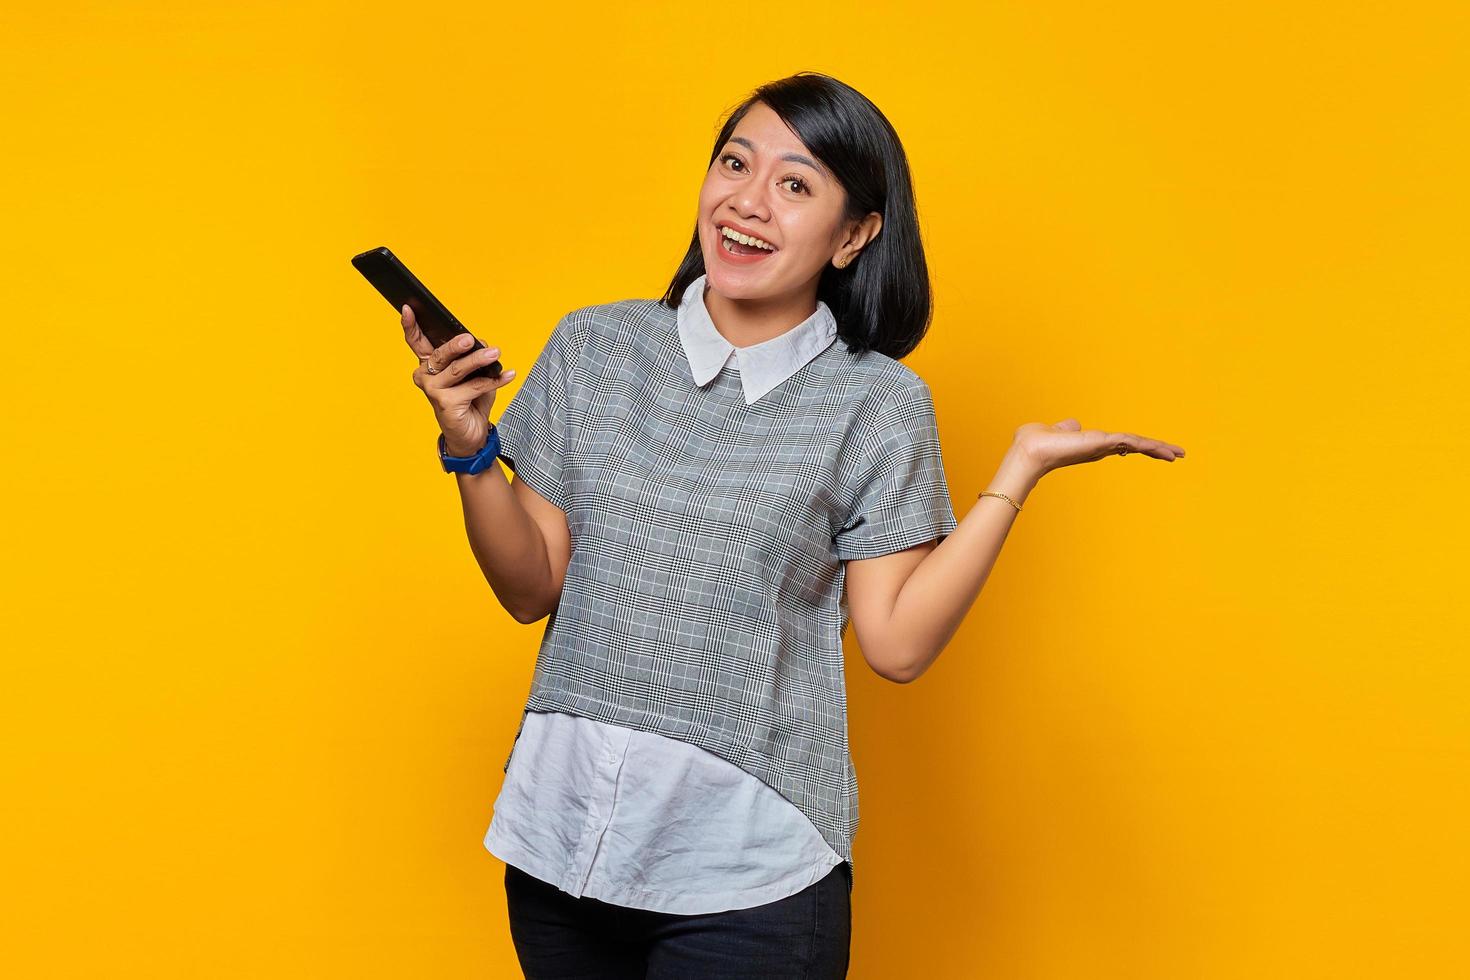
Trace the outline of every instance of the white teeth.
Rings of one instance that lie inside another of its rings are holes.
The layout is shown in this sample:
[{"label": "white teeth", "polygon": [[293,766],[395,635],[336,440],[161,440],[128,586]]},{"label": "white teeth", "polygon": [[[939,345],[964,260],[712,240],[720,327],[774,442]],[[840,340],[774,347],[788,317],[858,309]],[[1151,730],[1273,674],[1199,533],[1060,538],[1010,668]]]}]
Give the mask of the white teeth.
[{"label": "white teeth", "polygon": [[742,234],[726,226],[723,226],[719,229],[723,237],[732,239],[746,245],[759,247],[773,252],[774,247],[760,239]]}]

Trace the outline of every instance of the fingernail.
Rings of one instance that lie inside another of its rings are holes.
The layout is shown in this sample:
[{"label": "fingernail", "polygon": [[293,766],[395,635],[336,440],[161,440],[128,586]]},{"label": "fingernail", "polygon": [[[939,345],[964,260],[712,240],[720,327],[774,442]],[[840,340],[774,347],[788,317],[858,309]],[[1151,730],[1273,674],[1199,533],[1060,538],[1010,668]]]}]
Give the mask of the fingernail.
[{"label": "fingernail", "polygon": [[511,377],[515,376],[516,372],[514,369],[512,369],[505,372],[505,377]]},{"label": "fingernail", "polygon": [[498,356],[501,350],[497,347],[488,349],[491,356]]},{"label": "fingernail", "polygon": [[460,348],[468,348],[471,344],[471,338],[467,335],[461,335],[456,341],[456,346]]}]

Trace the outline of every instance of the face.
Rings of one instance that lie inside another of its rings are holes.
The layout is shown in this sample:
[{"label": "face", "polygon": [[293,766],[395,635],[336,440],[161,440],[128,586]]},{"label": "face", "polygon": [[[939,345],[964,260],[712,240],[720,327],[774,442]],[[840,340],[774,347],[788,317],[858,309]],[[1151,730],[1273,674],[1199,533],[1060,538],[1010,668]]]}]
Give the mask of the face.
[{"label": "face", "polygon": [[[837,260],[850,262],[881,226],[881,217],[874,212],[861,222],[843,222],[847,192],[822,166],[777,114],[762,102],[751,106],[717,154],[703,183],[699,203],[699,235],[709,287],[732,299],[761,300],[812,294],[825,267]],[[736,247],[736,252],[753,251],[751,255],[731,254],[722,226],[759,238],[767,247],[756,250]]]}]

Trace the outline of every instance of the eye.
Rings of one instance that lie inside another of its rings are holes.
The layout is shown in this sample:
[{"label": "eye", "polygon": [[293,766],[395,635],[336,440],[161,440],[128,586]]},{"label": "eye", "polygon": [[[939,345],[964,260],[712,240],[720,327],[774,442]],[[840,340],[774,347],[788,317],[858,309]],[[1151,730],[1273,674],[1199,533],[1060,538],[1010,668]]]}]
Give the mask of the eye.
[{"label": "eye", "polygon": [[[801,177],[792,175],[783,178],[782,184],[794,183],[798,185],[797,193],[810,195],[810,188],[806,181]],[[734,154],[726,153],[719,157],[718,162],[723,165],[728,161],[733,161],[743,169],[735,172],[743,172],[744,164],[742,160]]]}]

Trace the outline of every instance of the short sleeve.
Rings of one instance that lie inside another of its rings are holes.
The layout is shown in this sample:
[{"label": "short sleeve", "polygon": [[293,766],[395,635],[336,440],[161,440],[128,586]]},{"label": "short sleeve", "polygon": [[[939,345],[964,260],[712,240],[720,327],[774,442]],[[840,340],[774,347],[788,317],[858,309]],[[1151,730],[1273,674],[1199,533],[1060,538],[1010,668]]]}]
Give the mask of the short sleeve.
[{"label": "short sleeve", "polygon": [[564,511],[568,509],[568,494],[562,477],[568,415],[567,396],[569,373],[576,357],[571,318],[570,313],[562,318],[496,424],[500,440],[499,456],[519,479],[527,483],[543,497]]},{"label": "short sleeve", "polygon": [[936,417],[929,388],[924,383],[905,389],[876,414],[853,445],[856,464],[849,469],[855,480],[853,513],[834,537],[837,557],[842,560],[875,558],[947,536],[957,528],[944,470]]}]

